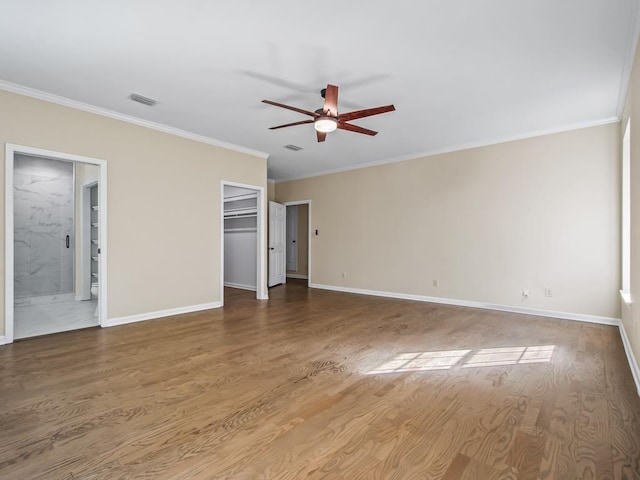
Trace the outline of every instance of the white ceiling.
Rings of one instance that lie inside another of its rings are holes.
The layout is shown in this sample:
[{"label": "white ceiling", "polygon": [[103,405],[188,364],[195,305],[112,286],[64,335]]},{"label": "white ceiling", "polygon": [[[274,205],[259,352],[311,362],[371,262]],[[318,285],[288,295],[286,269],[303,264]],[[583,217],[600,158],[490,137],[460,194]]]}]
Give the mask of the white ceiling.
[{"label": "white ceiling", "polygon": [[[0,80],[269,154],[269,179],[282,180],[350,168],[357,165],[395,160],[613,121],[620,117],[637,33],[638,0],[395,0],[343,1],[257,0],[0,0]],[[325,143],[317,143],[312,124],[271,131],[267,127],[309,118],[299,114],[260,103],[265,98],[313,111],[323,104],[318,91],[329,83],[340,86],[339,112],[393,103],[398,111],[352,122],[380,132],[375,138],[342,130],[329,134]],[[127,100],[132,91],[159,100],[157,107],[149,108]],[[291,143],[304,148],[296,153],[282,148]]]}]

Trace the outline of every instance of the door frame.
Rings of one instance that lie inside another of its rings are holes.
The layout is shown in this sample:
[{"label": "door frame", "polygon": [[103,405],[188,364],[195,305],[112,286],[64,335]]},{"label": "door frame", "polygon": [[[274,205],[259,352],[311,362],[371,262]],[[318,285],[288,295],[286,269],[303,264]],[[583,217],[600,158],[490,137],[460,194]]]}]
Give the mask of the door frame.
[{"label": "door frame", "polygon": [[100,228],[99,232],[100,254],[98,259],[99,281],[98,308],[98,322],[101,327],[105,326],[107,322],[107,204],[107,164],[105,160],[49,150],[7,143],[5,147],[5,215],[4,223],[5,233],[5,326],[4,343],[13,343],[14,337],[14,219],[14,162],[16,154],[20,154],[54,160],[95,165],[99,167],[99,202],[100,208],[98,212]]},{"label": "door frame", "polygon": [[297,201],[282,202],[286,206],[301,205],[308,205],[308,239],[307,243],[308,265],[307,284],[309,287],[312,283],[312,244],[312,200],[301,200]]},{"label": "door frame", "polygon": [[224,248],[225,244],[224,233],[224,186],[230,186],[254,190],[257,191],[257,225],[256,246],[257,250],[256,281],[256,299],[261,300],[265,300],[269,299],[266,287],[266,279],[265,275],[266,269],[265,258],[266,254],[265,217],[265,187],[224,180],[221,180],[220,187],[220,277],[220,302],[223,307],[224,303]]}]

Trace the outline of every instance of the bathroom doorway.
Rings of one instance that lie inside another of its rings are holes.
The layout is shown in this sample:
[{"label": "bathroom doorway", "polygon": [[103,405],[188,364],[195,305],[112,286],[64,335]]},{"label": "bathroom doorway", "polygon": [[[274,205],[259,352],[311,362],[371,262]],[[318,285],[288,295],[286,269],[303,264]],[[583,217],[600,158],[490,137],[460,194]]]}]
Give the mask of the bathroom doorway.
[{"label": "bathroom doorway", "polygon": [[6,175],[5,244],[6,271],[5,278],[5,344],[20,339],[100,325],[106,313],[104,298],[104,261],[106,233],[106,212],[100,210],[106,205],[106,164],[99,160],[7,144],[5,166]]},{"label": "bathroom doorway", "polygon": [[307,284],[311,286],[311,241],[312,237],[311,226],[311,200],[297,201],[285,202],[287,223],[286,242],[286,253],[287,261],[286,274],[287,278],[302,279],[307,280]]}]

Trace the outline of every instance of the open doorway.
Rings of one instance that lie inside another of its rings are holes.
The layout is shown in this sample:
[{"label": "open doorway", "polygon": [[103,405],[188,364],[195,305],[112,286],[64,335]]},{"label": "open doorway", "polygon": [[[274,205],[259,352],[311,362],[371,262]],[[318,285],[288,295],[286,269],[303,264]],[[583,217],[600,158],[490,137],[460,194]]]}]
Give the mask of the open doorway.
[{"label": "open doorway", "polygon": [[14,145],[7,145],[5,160],[5,344],[18,339],[101,325],[106,318],[106,259],[106,162],[91,158]]},{"label": "open doorway", "polygon": [[223,181],[221,186],[222,194],[222,219],[221,286],[220,299],[224,304],[224,287],[255,291],[257,299],[268,299],[265,289],[265,253],[263,247],[265,243],[264,230],[264,189],[260,187],[232,182]]},{"label": "open doorway", "polygon": [[305,279],[309,285],[311,281],[311,227],[311,200],[302,201],[285,202],[287,227],[286,228],[286,257],[287,261],[286,272],[287,278],[300,279]]}]

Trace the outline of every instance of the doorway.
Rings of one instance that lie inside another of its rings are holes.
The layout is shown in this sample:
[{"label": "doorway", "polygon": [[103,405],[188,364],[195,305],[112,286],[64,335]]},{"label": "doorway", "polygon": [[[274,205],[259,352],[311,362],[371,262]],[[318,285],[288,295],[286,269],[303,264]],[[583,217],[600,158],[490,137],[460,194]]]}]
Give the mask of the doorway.
[{"label": "doorway", "polygon": [[265,254],[263,246],[265,245],[264,226],[264,188],[235,182],[221,181],[221,217],[222,221],[221,230],[221,259],[220,300],[224,305],[224,287],[255,291],[257,299],[268,299],[265,287]]},{"label": "doorway", "polygon": [[287,231],[286,236],[286,255],[287,261],[286,274],[287,278],[300,279],[306,279],[309,286],[311,283],[311,241],[312,237],[311,224],[311,200],[285,202],[286,210]]},{"label": "doorway", "polygon": [[[5,154],[5,344],[18,339],[101,325],[106,317],[106,161],[22,146],[7,144]],[[86,184],[92,184],[94,188],[92,215],[85,221],[82,198]],[[93,251],[79,248],[79,244],[87,238],[95,247]],[[82,281],[89,279],[85,288]],[[87,277],[85,265],[89,272]]]}]

